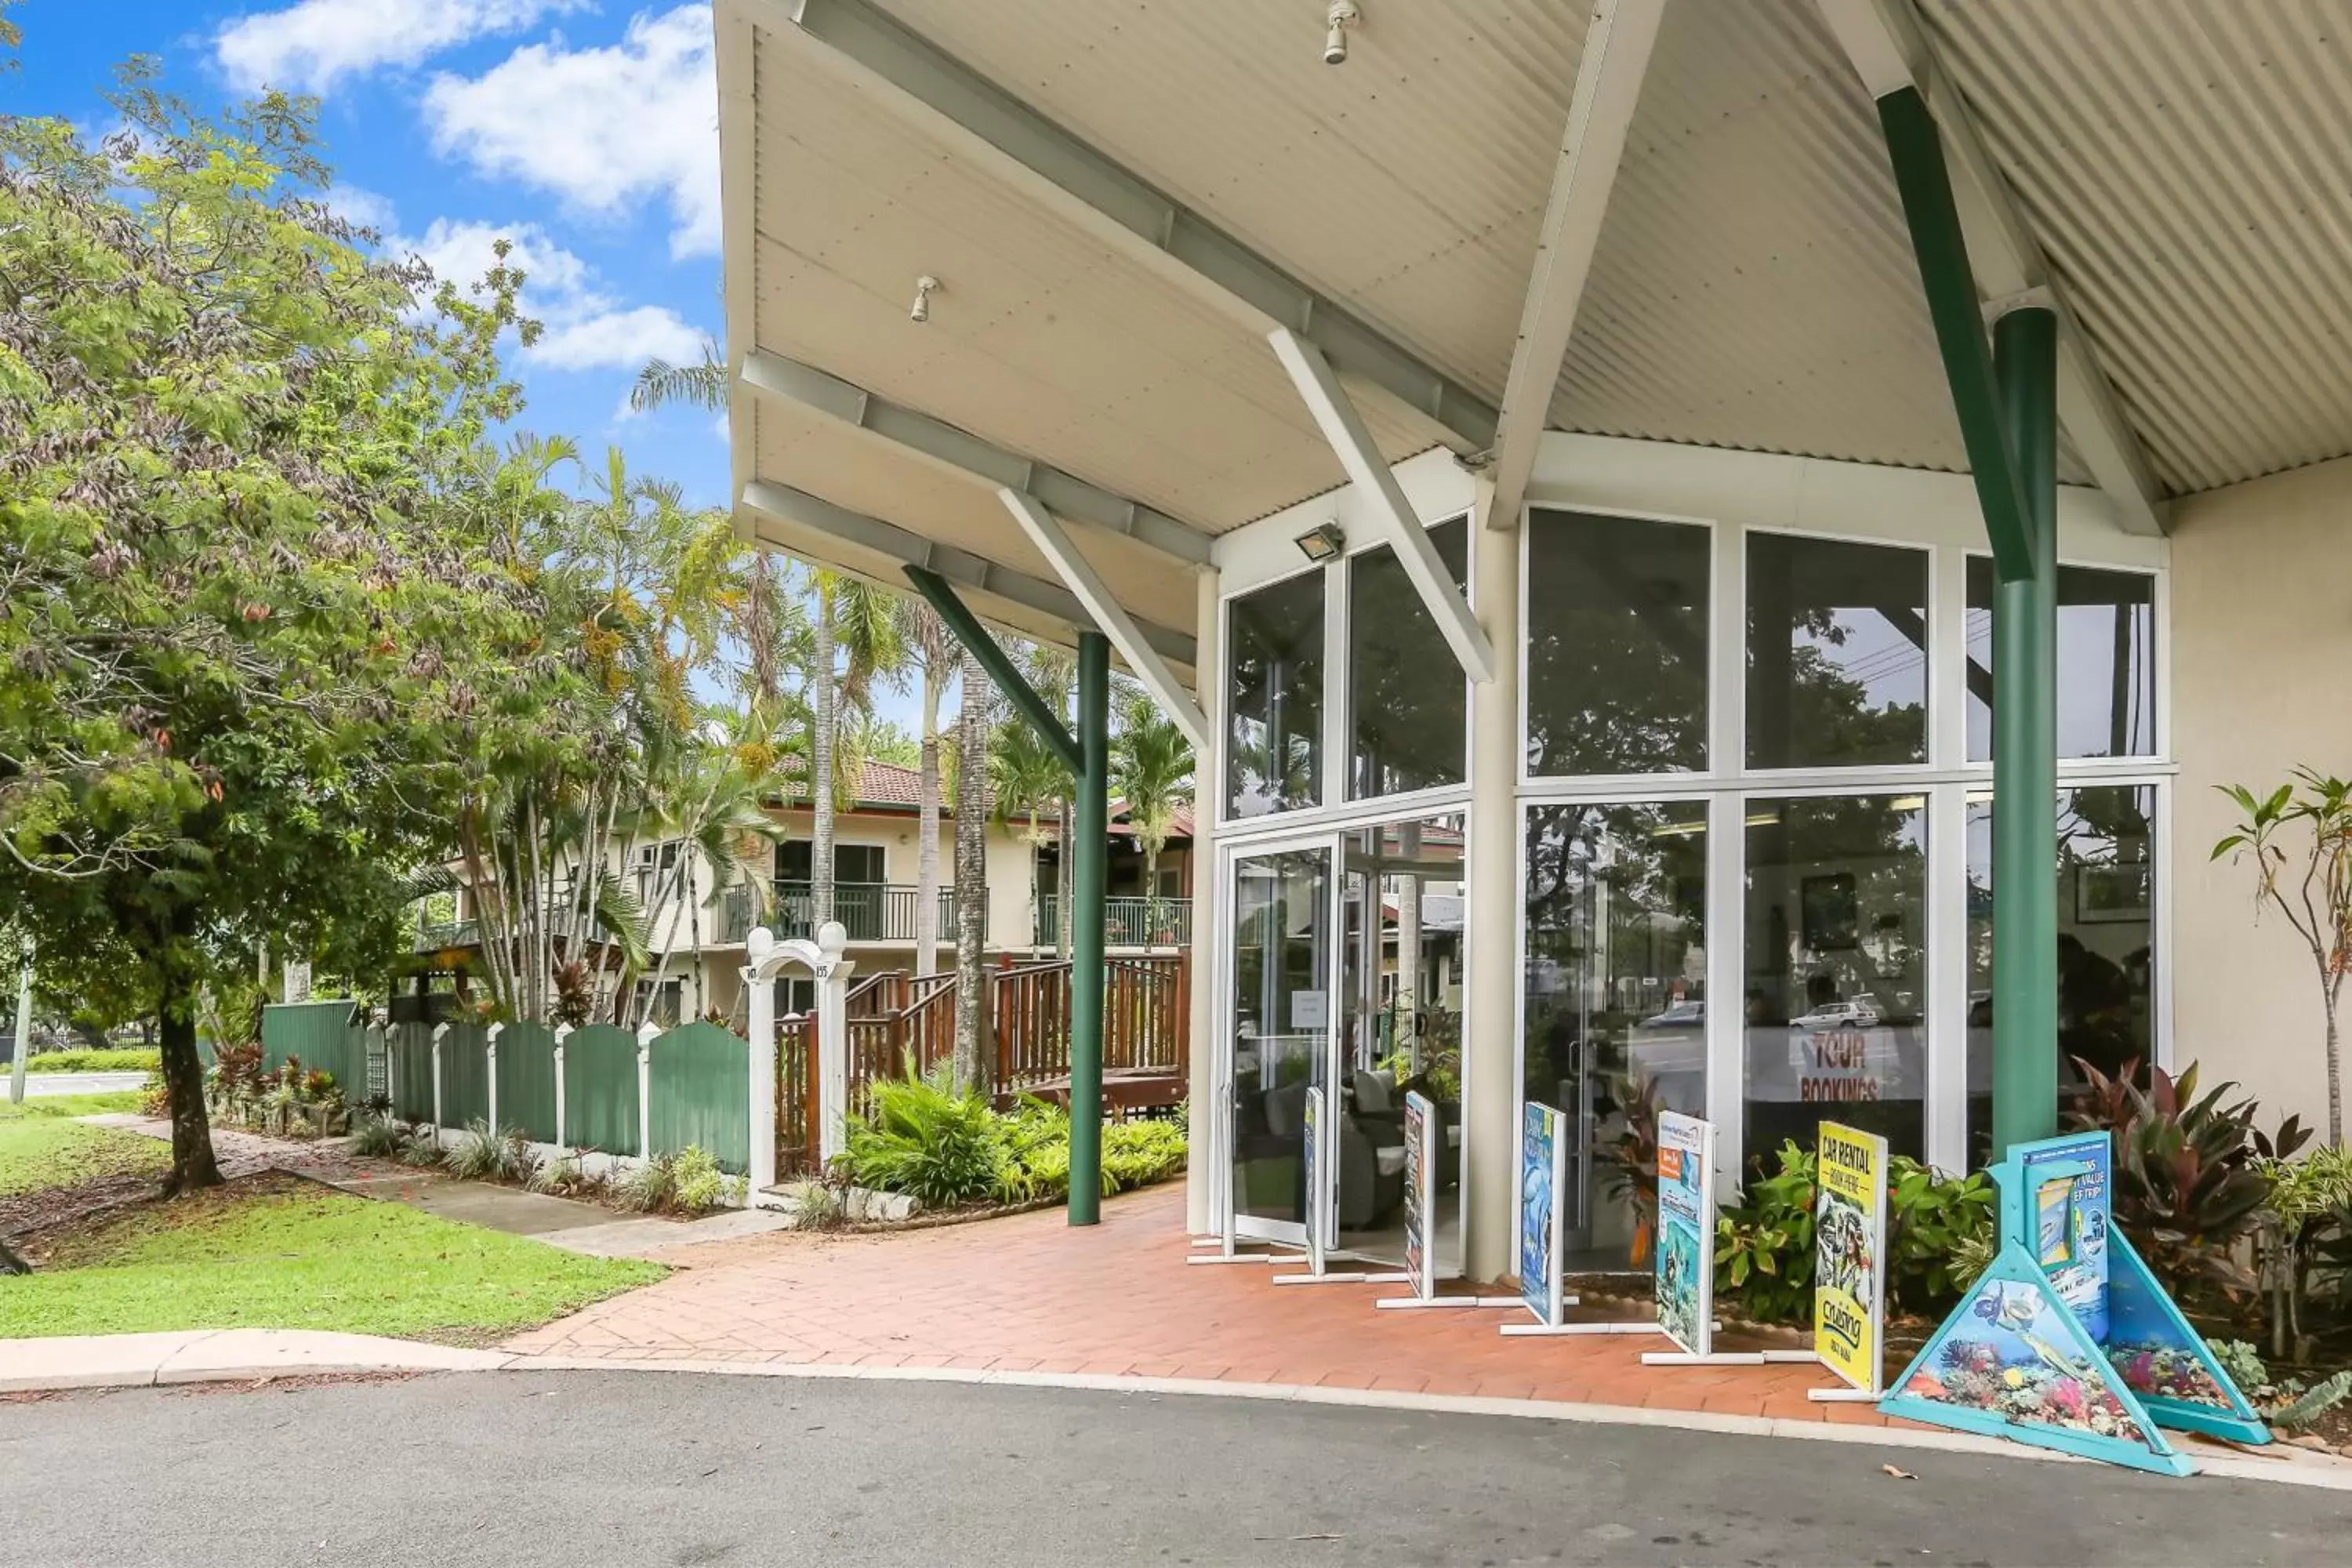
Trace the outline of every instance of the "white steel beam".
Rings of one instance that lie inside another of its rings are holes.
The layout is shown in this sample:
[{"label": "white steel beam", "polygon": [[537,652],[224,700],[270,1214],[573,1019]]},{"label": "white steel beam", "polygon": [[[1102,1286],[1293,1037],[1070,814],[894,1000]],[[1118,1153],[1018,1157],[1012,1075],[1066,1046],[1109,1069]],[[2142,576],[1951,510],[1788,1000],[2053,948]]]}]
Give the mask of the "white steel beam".
[{"label": "white steel beam", "polygon": [[744,357],[739,379],[753,391],[813,409],[922,456],[1002,487],[1033,493],[1057,514],[1127,537],[1189,566],[1202,566],[1211,559],[1212,536],[1171,515],[1110,492],[1049,465],[1007,450],[924,413],[902,406],[813,365],[769,351],[754,350]]},{"label": "white steel beam", "polygon": [[1664,0],[1600,0],[1590,19],[1501,406],[1491,469],[1496,492],[1488,523],[1504,529],[1515,526],[1539,447],[1627,136],[1664,13]]},{"label": "white steel beam", "polygon": [[1817,8],[1874,100],[1908,88],[1918,89],[1938,128],[1948,163],[1958,173],[1954,194],[1979,290],[1989,300],[2032,299],[2053,309],[2059,319],[2058,416],[2074,447],[2116,510],[2118,524],[2129,532],[2157,536],[2169,531],[2168,503],[2067,300],[1976,129],[1966,103],[1938,61],[1907,0],[1816,0]]},{"label": "white steel beam", "polygon": [[1464,669],[1472,680],[1482,683],[1494,679],[1495,656],[1491,646],[1446,568],[1327,358],[1314,346],[1286,329],[1276,329],[1268,339],[1346,473],[1382,523],[1407,574]]},{"label": "white steel beam", "polygon": [[1006,486],[997,491],[1000,500],[1093,618],[1096,624],[1166,714],[1186,733],[1198,758],[1211,755],[1213,739],[1204,715],[1154,648],[1144,638],[1138,626],[1057,521],[1037,497]]},{"label": "white steel beam", "polygon": [[[908,565],[924,567],[957,586],[989,595],[1077,628],[1092,627],[1094,619],[1087,605],[1065,587],[967,551],[929,540],[894,523],[851,510],[793,487],[756,479],[745,484],[740,499],[743,507]],[[1191,668],[1198,656],[1192,636],[1152,622],[1135,622],[1139,638],[1160,655]]]},{"label": "white steel beam", "polygon": [[747,0],[763,30],[783,41],[806,40],[828,68],[843,68],[863,88],[887,87],[876,99],[1084,230],[1146,263],[1171,282],[1255,331],[1285,327],[1315,344],[1347,374],[1379,387],[1448,431],[1458,452],[1484,452],[1495,443],[1496,411],[1473,391],[1084,142],[864,0]]}]

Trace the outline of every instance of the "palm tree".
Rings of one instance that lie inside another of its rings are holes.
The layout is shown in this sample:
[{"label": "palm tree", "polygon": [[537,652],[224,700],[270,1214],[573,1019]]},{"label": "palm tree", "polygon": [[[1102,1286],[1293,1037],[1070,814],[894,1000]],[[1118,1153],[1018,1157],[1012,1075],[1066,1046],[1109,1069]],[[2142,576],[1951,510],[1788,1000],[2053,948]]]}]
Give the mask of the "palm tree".
[{"label": "palm tree", "polygon": [[915,651],[920,668],[921,704],[919,802],[918,896],[915,923],[917,977],[930,976],[938,968],[940,858],[939,847],[942,798],[939,711],[955,651],[947,626],[926,603],[907,605],[907,640]]},{"label": "palm tree", "polygon": [[903,681],[905,655],[895,596],[862,579],[820,569],[814,574],[816,603],[810,673],[813,700],[813,780],[824,781],[832,787],[813,787],[812,878],[813,921],[819,927],[835,917],[834,823],[837,791],[836,752],[843,739],[842,710],[868,712],[877,681],[894,688]]},{"label": "palm tree", "polygon": [[[1030,644],[1024,670],[1036,692],[1066,724],[1074,728],[1071,710],[1076,695],[1076,658],[1072,651],[1050,644]],[[1071,954],[1071,922],[1075,862],[1071,848],[1074,821],[1074,780],[1066,780],[1056,800],[1057,834],[1055,947],[1057,959],[1067,960]]]},{"label": "palm tree", "polygon": [[1009,828],[1013,814],[1025,814],[1027,826],[1021,836],[1030,852],[1030,928],[1034,938],[1036,923],[1038,852],[1047,838],[1039,823],[1042,815],[1069,799],[1073,785],[1066,765],[1026,721],[1016,718],[997,727],[990,762],[996,815]]},{"label": "palm tree", "polygon": [[957,915],[956,966],[957,981],[954,1073],[958,1087],[973,1092],[987,1089],[982,1025],[982,963],[987,915],[986,841],[989,745],[992,727],[992,689],[985,671],[973,649],[965,648],[962,663],[956,811],[955,901]]},{"label": "palm tree", "polygon": [[706,337],[702,343],[700,363],[677,366],[660,358],[651,359],[641,368],[629,394],[630,407],[640,412],[654,410],[677,402],[715,412],[726,407],[730,379],[727,367],[717,342]]},{"label": "palm tree", "polygon": [[1139,691],[1130,693],[1123,708],[1121,726],[1112,744],[1111,769],[1115,789],[1125,799],[1129,823],[1144,853],[1148,925],[1155,933],[1160,924],[1157,863],[1171,830],[1176,808],[1190,797],[1193,761],[1191,746],[1181,729],[1163,714],[1148,696]]}]

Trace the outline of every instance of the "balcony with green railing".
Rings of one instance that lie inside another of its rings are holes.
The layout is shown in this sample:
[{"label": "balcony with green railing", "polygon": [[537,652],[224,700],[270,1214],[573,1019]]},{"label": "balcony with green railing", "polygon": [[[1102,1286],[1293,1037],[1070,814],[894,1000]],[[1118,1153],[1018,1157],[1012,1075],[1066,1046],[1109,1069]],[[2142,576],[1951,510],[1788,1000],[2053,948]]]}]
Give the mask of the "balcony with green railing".
[{"label": "balcony with green railing", "polygon": [[[913,943],[921,889],[918,886],[880,883],[835,882],[833,918],[843,925],[851,942]],[[813,935],[814,901],[812,884],[803,880],[775,883],[775,899],[766,922],[779,938],[805,938]],[[937,895],[937,940],[952,941],[955,931],[955,901],[952,888],[941,887]],[[739,889],[729,898],[741,897],[745,910],[743,933],[757,923],[749,889]],[[730,931],[735,929],[731,900]]]},{"label": "balcony with green railing", "polygon": [[[1154,898],[1139,896],[1115,896],[1105,899],[1106,945],[1110,948],[1169,948],[1188,945],[1191,940],[1192,900],[1184,898]],[[1053,947],[1057,943],[1060,921],[1058,895],[1045,894],[1038,898],[1034,941],[1038,947]]]}]

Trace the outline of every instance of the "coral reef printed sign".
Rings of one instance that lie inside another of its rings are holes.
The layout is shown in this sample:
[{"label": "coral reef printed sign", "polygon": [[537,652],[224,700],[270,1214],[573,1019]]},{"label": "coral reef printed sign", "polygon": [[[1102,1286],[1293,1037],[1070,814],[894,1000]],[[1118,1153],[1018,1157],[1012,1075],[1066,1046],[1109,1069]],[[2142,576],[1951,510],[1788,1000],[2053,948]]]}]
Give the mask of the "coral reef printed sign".
[{"label": "coral reef printed sign", "polygon": [[[2102,1130],[2013,1146],[2011,1153],[2022,1171],[2031,1235],[2021,1238],[2076,1319],[2095,1342],[2105,1342],[2108,1336],[2108,1237],[2111,1226],[2111,1137]],[[2053,1167],[2088,1165],[2088,1173],[2067,1176],[2052,1174]]]},{"label": "coral reef printed sign", "polygon": [[1982,1411],[2010,1424],[2049,1427],[2138,1445],[2160,1446],[2101,1356],[2080,1346],[2078,1331],[2053,1299],[2053,1287],[2043,1280],[2001,1278],[1997,1270],[1979,1282],[1963,1314],[1956,1314],[1897,1392],[1911,1398]]},{"label": "coral reef printed sign", "polygon": [[1432,1131],[1434,1119],[1433,1102],[1416,1090],[1405,1096],[1403,1124],[1405,1160],[1405,1268],[1415,1295],[1427,1299],[1435,1295],[1434,1255],[1429,1233],[1435,1200],[1435,1172]]},{"label": "coral reef printed sign", "polygon": [[1885,1138],[1824,1121],[1818,1127],[1815,1281],[1813,1314],[1815,1352],[1827,1366],[1852,1385],[1877,1394],[1882,1384],[1887,1154]]},{"label": "coral reef printed sign", "polygon": [[1657,1118],[1659,1225],[1655,1280],[1656,1309],[1660,1327],[1684,1350],[1701,1356],[1710,1352],[1712,1329],[1712,1250],[1714,1222],[1711,1180],[1714,1127],[1706,1121],[1667,1110]]},{"label": "coral reef printed sign", "polygon": [[1543,1323],[1560,1323],[1564,1310],[1559,1249],[1561,1229],[1559,1202],[1560,1114],[1557,1110],[1530,1100],[1524,1108],[1522,1139],[1519,1269],[1522,1299]]}]

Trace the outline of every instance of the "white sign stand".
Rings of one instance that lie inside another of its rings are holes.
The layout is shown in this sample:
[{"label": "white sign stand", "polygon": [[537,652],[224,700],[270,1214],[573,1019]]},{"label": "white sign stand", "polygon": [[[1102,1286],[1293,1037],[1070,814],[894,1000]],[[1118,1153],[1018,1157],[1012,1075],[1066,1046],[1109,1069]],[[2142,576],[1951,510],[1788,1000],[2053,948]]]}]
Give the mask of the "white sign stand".
[{"label": "white sign stand", "polygon": [[1407,1189],[1406,1210],[1406,1280],[1412,1286],[1412,1295],[1375,1300],[1375,1308],[1386,1310],[1508,1308],[1522,1304],[1516,1297],[1439,1296],[1433,1228],[1438,1199],[1435,1150],[1443,1137],[1442,1121],[1433,1101],[1416,1090],[1405,1096],[1404,1110]]},{"label": "white sign stand", "polygon": [[[1662,1111],[1658,1117],[1659,1173],[1658,1279],[1659,1331],[1665,1332],[1680,1347],[1674,1351],[1643,1352],[1644,1365],[1763,1365],[1767,1358],[1764,1352],[1729,1352],[1713,1350],[1712,1332],[1720,1326],[1712,1317],[1712,1265],[1715,1227],[1714,1163],[1715,1128],[1710,1121],[1672,1111]],[[1669,1246],[1669,1226],[1679,1220],[1692,1232],[1693,1247],[1685,1260],[1695,1300],[1691,1342],[1686,1345],[1666,1327],[1667,1279],[1678,1253]]]},{"label": "white sign stand", "polygon": [[[1326,1090],[1316,1085],[1306,1092],[1303,1147],[1307,1207],[1307,1273],[1273,1276],[1272,1284],[1280,1285],[1385,1283],[1406,1281],[1410,1277],[1401,1272],[1327,1271],[1327,1251],[1336,1234],[1337,1166],[1327,1155],[1335,1142]],[[1320,994],[1295,993],[1294,1008],[1299,997]]]}]

